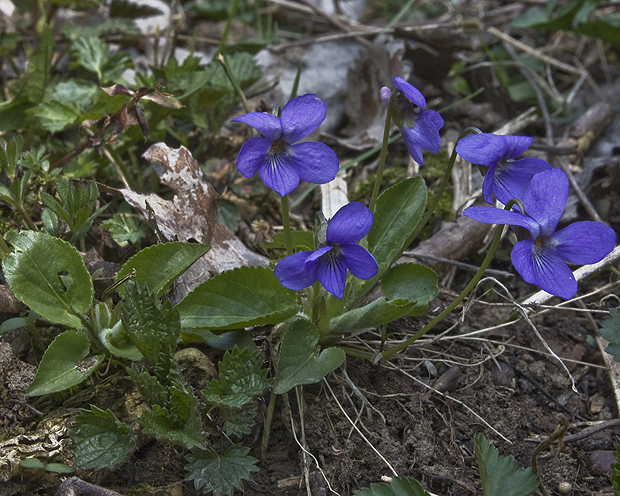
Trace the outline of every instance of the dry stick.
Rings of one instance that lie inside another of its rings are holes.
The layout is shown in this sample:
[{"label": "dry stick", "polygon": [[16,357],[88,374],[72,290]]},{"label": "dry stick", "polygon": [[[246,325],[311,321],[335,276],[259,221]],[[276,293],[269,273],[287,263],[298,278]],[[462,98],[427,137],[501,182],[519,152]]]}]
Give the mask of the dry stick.
[{"label": "dry stick", "polygon": [[381,365],[387,368],[391,368],[392,370],[396,370],[400,372],[429,390],[432,392],[450,400],[462,406],[476,417],[489,429],[509,444],[513,444],[512,442],[493,427],[470,407],[461,401],[445,393],[438,391],[432,387],[403,370],[399,368],[390,362],[382,362]]},{"label": "dry stick", "polygon": [[580,75],[587,74],[586,78],[601,99],[606,99],[586,69],[579,69],[564,63],[545,54],[533,48],[526,44],[519,41],[507,34],[493,27],[488,27],[486,31],[509,43],[525,52],[530,54],[551,65],[570,73]]},{"label": "dry stick", "polygon": [[124,496],[119,493],[86,482],[77,477],[71,477],[60,484],[58,491],[59,496]]},{"label": "dry stick", "polygon": [[295,387],[296,396],[299,414],[301,435],[302,456],[304,477],[306,488],[308,496],[312,496],[309,477],[309,464],[306,455],[307,451],[306,447],[307,445],[305,437],[304,416],[303,391],[303,387],[300,385]]},{"label": "dry stick", "polygon": [[312,44],[317,44],[351,38],[353,37],[377,35],[382,34],[390,34],[394,32],[394,29],[376,28],[377,29],[372,29],[353,31],[342,33],[317,36],[318,37],[310,37],[295,41],[283,43],[272,47],[267,47],[270,51],[278,53],[293,47],[300,46],[304,46]]},{"label": "dry stick", "polygon": [[594,221],[606,224],[602,219],[588,198],[579,185],[574,175],[571,170],[568,162],[565,157],[557,157],[557,160],[561,168],[566,174],[573,190],[574,190],[582,205],[589,215]]},{"label": "dry stick", "polygon": [[538,101],[540,110],[544,119],[546,131],[546,140],[549,145],[553,145],[554,143],[553,129],[548,109],[543,95],[539,87],[530,74],[527,68],[520,63],[519,58],[513,46],[507,42],[504,42],[503,45],[511,57],[516,63],[519,70],[527,81],[534,92]]},{"label": "dry stick", "polygon": [[[299,0],[304,4],[308,6],[314,13],[326,19],[330,23],[337,28],[343,31],[348,32],[352,31],[352,27],[348,25],[344,22],[334,16],[331,16],[315,6],[310,0]],[[365,46],[372,44],[368,40],[358,35],[355,39],[360,43]]]}]

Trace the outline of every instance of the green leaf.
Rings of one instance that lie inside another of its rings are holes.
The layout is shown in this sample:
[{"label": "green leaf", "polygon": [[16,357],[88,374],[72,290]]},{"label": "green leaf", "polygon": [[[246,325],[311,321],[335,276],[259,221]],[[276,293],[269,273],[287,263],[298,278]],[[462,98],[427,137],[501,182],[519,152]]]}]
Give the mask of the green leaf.
[{"label": "green leaf", "polygon": [[381,281],[381,288],[384,295],[389,299],[406,299],[410,301],[414,301],[423,306],[435,298],[436,298],[439,292],[437,274],[431,269],[421,264],[406,263],[393,266],[385,273]]},{"label": "green leaf", "polygon": [[206,400],[217,405],[239,408],[252,401],[254,396],[261,394],[268,384],[265,377],[267,370],[261,370],[261,362],[257,359],[259,351],[251,351],[247,348],[241,349],[235,347],[232,352],[227,351],[219,365],[219,378],[211,381],[202,392]]},{"label": "green leaf", "polygon": [[53,33],[47,28],[44,33],[40,36],[38,45],[28,60],[24,79],[26,87],[26,92],[28,99],[31,103],[38,104],[43,101],[45,94],[45,90],[50,80],[52,59],[55,45]]},{"label": "green leaf", "polygon": [[126,246],[128,242],[135,243],[146,236],[148,229],[145,225],[141,225],[135,218],[125,214],[114,213],[112,218],[101,223],[101,227],[108,228],[113,239],[122,247]]},{"label": "green leaf", "polygon": [[90,342],[84,332],[76,330],[67,330],[56,337],[44,353],[33,381],[26,391],[27,396],[34,396],[61,391],[79,384],[91,374],[103,359],[105,355],[98,355],[85,359],[90,349]]},{"label": "green leaf", "polygon": [[76,471],[75,467],[70,466],[60,463],[48,463],[45,468],[48,472],[63,473],[73,473]]},{"label": "green leaf", "polygon": [[247,403],[241,408],[224,408],[223,411],[226,418],[224,425],[224,430],[227,436],[235,436],[240,438],[244,435],[250,434],[251,428],[255,423],[258,412],[258,406],[254,403]]},{"label": "green leaf", "polygon": [[60,131],[75,123],[81,113],[81,109],[74,103],[65,103],[54,100],[43,102],[31,110],[32,114],[39,118],[41,127],[46,130],[53,133]]},{"label": "green leaf", "polygon": [[145,411],[138,421],[143,427],[143,433],[156,437],[159,441],[166,441],[175,444],[180,444],[188,448],[198,447],[204,445],[204,433],[203,435],[199,416],[195,415],[191,417],[184,422],[164,408],[157,405],[152,405],[152,411]]},{"label": "green leaf", "polygon": [[330,330],[335,333],[350,333],[355,331],[374,327],[391,322],[397,319],[411,314],[417,307],[417,302],[406,299],[398,299],[390,300],[380,297],[365,306],[351,310],[333,318],[329,321]]},{"label": "green leaf", "polygon": [[364,294],[369,291],[389,268],[405,247],[403,245],[415,229],[422,217],[427,201],[427,189],[423,178],[419,176],[415,178],[405,179],[386,190],[378,197],[374,215],[373,225],[366,238],[368,250],[375,258],[379,266],[379,270],[376,276],[366,281],[354,279],[352,284],[351,299],[356,301]]},{"label": "green leaf", "polygon": [[314,324],[306,320],[298,319],[291,323],[282,340],[274,390],[275,394],[283,394],[298,385],[310,384],[318,382],[342,364],[346,357],[345,352],[338,348],[328,348],[317,354],[317,347],[320,333]]},{"label": "green leaf", "polygon": [[22,152],[23,144],[23,137],[20,135],[12,139],[7,143],[2,139],[0,139],[0,165],[8,177],[13,180],[15,178],[16,170]]},{"label": "green leaf", "polygon": [[[141,289],[134,281],[128,281],[126,285],[125,300],[122,313],[122,320],[125,332],[131,341],[150,363],[155,366],[168,365],[172,360],[173,354],[180,336],[180,323],[178,310],[174,309],[168,300],[162,305],[158,297],[154,294],[150,294],[147,287]],[[168,374],[167,370],[163,373]]]},{"label": "green leaf", "polygon": [[132,367],[126,369],[130,378],[140,393],[151,407],[155,405],[163,406],[166,404],[168,396],[168,389],[162,384],[144,368],[138,368],[136,364],[132,364]]},{"label": "green leaf", "polygon": [[391,486],[385,483],[375,483],[371,484],[370,488],[363,488],[354,492],[354,496],[430,496],[429,492],[426,492],[418,481],[414,479],[408,479],[404,477],[394,477],[391,482]]},{"label": "green leaf", "polygon": [[45,465],[37,458],[28,458],[20,460],[19,465],[25,468],[34,469],[45,469]]},{"label": "green leaf", "polygon": [[368,249],[380,265],[384,263],[391,264],[397,255],[399,255],[404,243],[414,230],[420,221],[426,205],[427,195],[426,186],[423,178],[419,176],[415,178],[410,178],[400,182],[386,190],[378,197],[374,217],[373,225],[367,236]]},{"label": "green leaf", "polygon": [[617,463],[611,464],[611,481],[614,491],[614,495],[620,494],[620,446],[618,446],[614,452],[614,457]]},{"label": "green leaf", "polygon": [[609,345],[605,349],[606,352],[614,356],[615,362],[620,362],[620,307],[610,310],[610,316],[604,319],[599,330],[599,334],[609,341]]},{"label": "green leaf", "polygon": [[[81,329],[82,323],[77,314],[86,312],[90,307],[93,296],[93,288],[90,276],[79,253],[68,243],[43,232],[24,231],[20,233],[11,232],[7,234],[7,239],[15,246],[15,252],[3,259],[2,264],[6,280],[15,296],[44,318],[53,322]],[[62,275],[69,275],[72,283],[66,284],[67,278],[62,279]]]},{"label": "green leaf", "polygon": [[110,353],[121,358],[125,358],[134,361],[138,361],[143,359],[143,355],[130,341],[125,332],[121,321],[119,321],[111,327],[98,330],[98,336],[101,342]]},{"label": "green leaf", "polygon": [[106,63],[108,59],[109,47],[104,41],[96,37],[81,36],[73,39],[71,45],[72,52],[78,64],[88,70],[96,73],[100,83],[102,83],[103,75],[103,67]]},{"label": "green leaf", "polygon": [[82,410],[74,419],[76,425],[72,429],[72,438],[76,445],[72,449],[77,465],[85,469],[92,469],[99,470],[105,468],[112,469],[124,461],[127,457],[136,447],[130,428],[122,422],[108,409],[104,411],[91,404],[91,410]]},{"label": "green leaf", "polygon": [[[211,248],[207,245],[192,243],[170,242],[151,246],[140,251],[125,263],[115,277],[115,281],[118,281],[135,270],[137,275],[132,279],[141,286],[147,284],[151,292],[161,296],[165,293],[175,279],[185,272],[190,266]],[[119,286],[118,291],[121,297],[124,293],[124,288]]]},{"label": "green leaf", "polygon": [[474,439],[474,449],[478,465],[480,476],[480,482],[483,488],[483,496],[527,496],[531,494],[538,488],[539,482],[537,477],[533,474],[531,469],[518,468],[516,462],[512,459],[507,457],[499,456],[496,448],[487,442],[485,436],[479,435]]},{"label": "green leaf", "polygon": [[283,287],[273,273],[272,269],[265,267],[240,267],[220,274],[204,282],[191,292],[177,307],[180,311],[182,326],[186,328],[202,328],[216,330],[223,330],[261,325],[269,325],[276,324],[296,314],[300,309],[297,293]]},{"label": "green leaf", "polygon": [[203,492],[213,492],[214,496],[226,495],[232,496],[235,489],[243,490],[242,480],[251,480],[251,473],[260,470],[254,465],[259,461],[248,455],[249,449],[240,445],[232,445],[221,457],[206,450],[194,450],[186,457],[189,463],[184,467],[190,473],[185,480],[193,481],[196,490],[203,488]]}]

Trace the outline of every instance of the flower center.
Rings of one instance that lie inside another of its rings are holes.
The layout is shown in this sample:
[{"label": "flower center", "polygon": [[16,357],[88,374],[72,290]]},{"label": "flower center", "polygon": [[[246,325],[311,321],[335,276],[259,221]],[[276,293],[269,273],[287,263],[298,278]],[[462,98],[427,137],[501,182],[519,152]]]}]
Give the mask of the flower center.
[{"label": "flower center", "polygon": [[282,140],[278,139],[273,141],[267,153],[267,158],[272,164],[279,161],[279,159],[286,156],[290,154],[290,145]]}]

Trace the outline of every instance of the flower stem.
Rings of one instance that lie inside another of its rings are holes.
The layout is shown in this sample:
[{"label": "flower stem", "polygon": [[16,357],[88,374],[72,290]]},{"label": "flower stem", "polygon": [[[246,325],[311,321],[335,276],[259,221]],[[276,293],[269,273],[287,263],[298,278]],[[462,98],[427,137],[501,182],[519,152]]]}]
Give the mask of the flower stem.
[{"label": "flower stem", "polygon": [[475,287],[483,276],[491,261],[499,244],[504,225],[498,225],[495,232],[494,237],[490,246],[487,254],[481,266],[470,282],[457,298],[436,317],[430,322],[410,338],[402,343],[376,355],[375,362],[382,360],[387,360],[393,357],[397,353],[405,349],[425,334],[441,321],[456,308]]},{"label": "flower stem", "polygon": [[286,196],[281,197],[281,201],[282,217],[287,255],[292,255],[294,250],[293,251],[292,235],[291,237],[290,223],[288,203],[288,200]]},{"label": "flower stem", "polygon": [[477,127],[468,127],[460,134],[456,142],[452,153],[440,185],[438,189],[436,190],[432,205],[428,207],[422,219],[418,224],[416,228],[405,242],[400,252],[396,257],[394,261],[400,257],[402,253],[417,237],[424,228],[432,216],[436,209],[450,180],[452,170],[457,156],[456,147],[459,140],[472,133],[479,134],[483,133]]},{"label": "flower stem", "polygon": [[387,156],[387,150],[389,138],[389,133],[391,125],[394,102],[397,91],[393,91],[390,98],[387,111],[382,144],[377,173],[375,182],[369,206],[369,209],[374,212],[375,207],[383,177],[383,173]]}]

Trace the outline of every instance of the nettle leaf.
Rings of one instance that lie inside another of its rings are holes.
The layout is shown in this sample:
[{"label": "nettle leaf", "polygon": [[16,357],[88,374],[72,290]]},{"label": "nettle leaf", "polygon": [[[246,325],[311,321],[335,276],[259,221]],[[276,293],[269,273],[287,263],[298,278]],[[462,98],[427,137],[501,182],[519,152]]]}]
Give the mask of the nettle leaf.
[{"label": "nettle leaf", "polygon": [[474,448],[480,475],[480,482],[483,488],[483,496],[527,496],[531,494],[538,488],[539,484],[538,478],[534,475],[531,469],[518,468],[516,462],[512,459],[507,457],[499,456],[496,448],[487,442],[485,436],[479,435],[474,439]]},{"label": "nettle leaf", "polygon": [[363,488],[354,492],[354,496],[430,496],[430,494],[424,490],[421,484],[416,479],[408,479],[404,477],[393,477],[390,485],[383,483],[375,483],[371,484],[370,488]]},{"label": "nettle leaf", "polygon": [[2,259],[2,265],[7,282],[15,296],[44,318],[53,322],[80,329],[83,325],[77,314],[87,312],[93,299],[93,285],[89,274],[80,255],[75,248],[66,242],[42,232],[24,231],[20,233],[8,232],[6,238],[15,246],[15,252]]},{"label": "nettle leaf", "polygon": [[43,102],[31,110],[32,114],[39,118],[41,127],[47,131],[54,133],[62,130],[69,126],[73,125],[81,114],[81,108],[76,104],[72,102],[61,102],[54,100]]},{"label": "nettle leaf", "polygon": [[260,470],[254,465],[259,461],[248,454],[249,449],[240,445],[233,445],[221,457],[208,451],[202,450],[193,450],[186,458],[189,463],[184,467],[190,473],[185,480],[194,481],[195,490],[203,488],[203,493],[211,491],[216,496],[224,494],[232,496],[235,489],[243,490],[242,480],[252,480],[251,473]]},{"label": "nettle leaf", "polygon": [[180,419],[166,409],[158,405],[152,405],[152,411],[145,411],[142,416],[138,419],[139,424],[143,426],[143,433],[156,437],[159,440],[182,445],[188,448],[198,447],[204,445],[204,437],[201,426],[199,415],[194,415],[184,421]]},{"label": "nettle leaf", "polygon": [[168,391],[166,387],[158,381],[156,377],[151,375],[145,368],[138,368],[136,364],[132,364],[132,368],[125,368],[130,378],[142,396],[151,407],[155,405],[163,406],[166,404],[168,396]]},{"label": "nettle leaf", "polygon": [[258,412],[258,406],[253,402],[245,404],[242,408],[224,408],[223,412],[226,418],[223,428],[227,436],[235,436],[240,438],[244,435],[250,434],[251,428],[255,423]]},{"label": "nettle leaf", "polygon": [[316,383],[338,367],[345,361],[346,356],[344,350],[337,348],[328,348],[318,354],[317,348],[320,335],[314,323],[306,320],[299,319],[291,323],[282,340],[274,390],[275,394],[283,394],[298,385]]},{"label": "nettle leaf", "polygon": [[27,396],[34,396],[62,391],[80,383],[92,373],[102,361],[105,355],[99,355],[86,358],[90,349],[90,341],[84,332],[76,330],[67,330],[55,338],[44,353],[33,381],[26,391]]},{"label": "nettle leaf", "polygon": [[619,308],[610,309],[610,314],[602,323],[598,333],[610,342],[608,346],[605,349],[606,352],[614,356],[615,361],[620,362],[620,306]]},{"label": "nettle leaf", "polygon": [[[133,280],[141,286],[147,284],[150,290],[158,296],[162,296],[174,281],[190,267],[197,260],[209,251],[210,246],[196,243],[167,242],[151,246],[141,250],[124,264],[114,279],[118,281],[135,270],[136,274]],[[124,293],[124,287],[120,286],[117,290],[122,297]]]},{"label": "nettle leaf", "polygon": [[72,448],[77,465],[85,469],[92,469],[99,470],[105,468],[112,469],[124,461],[130,453],[134,451],[136,447],[135,440],[129,427],[122,422],[108,409],[104,411],[91,404],[91,410],[82,410],[74,419],[75,425],[72,429],[72,438],[75,444]]},{"label": "nettle leaf", "polygon": [[273,273],[272,269],[265,267],[240,267],[220,274],[206,281],[193,290],[177,307],[181,315],[182,328],[202,328],[216,330],[224,330],[254,326],[276,324],[296,314],[300,309],[297,293],[283,287]]},{"label": "nettle leaf", "polygon": [[261,370],[261,362],[257,359],[259,351],[251,351],[247,348],[241,349],[235,346],[232,352],[227,351],[219,365],[219,379],[212,380],[202,392],[208,401],[217,405],[239,408],[252,401],[254,396],[259,395],[269,385],[265,377],[267,370]]},{"label": "nettle leaf", "polygon": [[161,365],[162,359],[167,363],[172,356],[180,336],[180,328],[179,312],[167,301],[162,305],[156,294],[150,294],[146,286],[142,289],[134,281],[127,281],[126,286],[125,299],[123,308],[122,319],[125,332],[131,341],[147,360],[153,365]]}]

